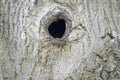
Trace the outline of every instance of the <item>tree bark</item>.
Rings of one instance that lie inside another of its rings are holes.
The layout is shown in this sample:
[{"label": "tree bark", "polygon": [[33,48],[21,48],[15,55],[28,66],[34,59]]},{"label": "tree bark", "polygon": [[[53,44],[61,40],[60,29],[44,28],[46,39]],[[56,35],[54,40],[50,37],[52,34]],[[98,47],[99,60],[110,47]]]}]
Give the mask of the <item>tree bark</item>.
[{"label": "tree bark", "polygon": [[[119,80],[120,78],[120,4],[120,0],[0,0],[0,80]],[[58,14],[63,15],[70,21],[71,26],[68,35],[64,41],[53,40],[49,37],[48,33],[45,29],[48,25]]]}]

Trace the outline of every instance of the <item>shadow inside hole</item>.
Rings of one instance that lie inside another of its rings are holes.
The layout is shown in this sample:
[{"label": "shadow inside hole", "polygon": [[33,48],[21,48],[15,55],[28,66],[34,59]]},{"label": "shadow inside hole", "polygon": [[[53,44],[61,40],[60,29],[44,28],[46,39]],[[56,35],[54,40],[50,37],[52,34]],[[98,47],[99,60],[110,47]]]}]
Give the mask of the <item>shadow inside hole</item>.
[{"label": "shadow inside hole", "polygon": [[60,19],[58,20],[53,22],[49,25],[48,30],[50,35],[54,38],[62,38],[65,32],[66,28],[65,20],[64,19]]}]

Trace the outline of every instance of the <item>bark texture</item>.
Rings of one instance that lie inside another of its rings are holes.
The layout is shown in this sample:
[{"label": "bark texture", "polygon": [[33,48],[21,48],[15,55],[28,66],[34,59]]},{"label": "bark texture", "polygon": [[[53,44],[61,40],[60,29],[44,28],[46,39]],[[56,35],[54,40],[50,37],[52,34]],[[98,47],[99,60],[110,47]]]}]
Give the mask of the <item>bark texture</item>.
[{"label": "bark texture", "polygon": [[[0,0],[0,80],[120,80],[120,0]],[[52,44],[55,42],[49,38],[49,36],[45,29],[46,25],[53,19],[54,15],[60,14],[61,13],[71,20],[72,28],[71,26],[71,31],[69,35],[64,44],[58,43]]]}]

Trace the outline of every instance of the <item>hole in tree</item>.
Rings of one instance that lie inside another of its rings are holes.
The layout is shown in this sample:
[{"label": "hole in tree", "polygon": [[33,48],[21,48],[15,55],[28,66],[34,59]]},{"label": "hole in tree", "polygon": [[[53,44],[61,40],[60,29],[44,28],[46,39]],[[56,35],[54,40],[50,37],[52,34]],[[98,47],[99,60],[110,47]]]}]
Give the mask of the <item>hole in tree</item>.
[{"label": "hole in tree", "polygon": [[65,20],[64,19],[60,19],[58,20],[53,22],[49,25],[48,30],[50,35],[55,38],[62,38],[65,32],[66,28]]}]

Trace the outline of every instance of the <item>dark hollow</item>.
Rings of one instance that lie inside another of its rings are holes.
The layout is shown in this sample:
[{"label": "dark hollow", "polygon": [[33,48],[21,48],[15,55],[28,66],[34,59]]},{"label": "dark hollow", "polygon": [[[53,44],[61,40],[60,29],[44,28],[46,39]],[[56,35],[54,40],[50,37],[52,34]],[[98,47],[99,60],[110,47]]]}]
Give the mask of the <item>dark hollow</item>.
[{"label": "dark hollow", "polygon": [[65,32],[66,28],[65,20],[64,19],[60,19],[58,20],[53,22],[49,25],[48,30],[50,35],[55,38],[62,38]]}]

